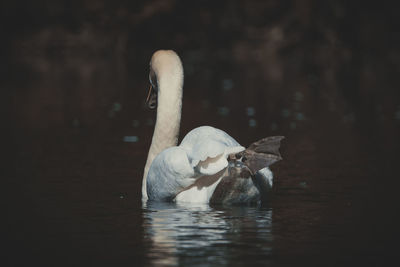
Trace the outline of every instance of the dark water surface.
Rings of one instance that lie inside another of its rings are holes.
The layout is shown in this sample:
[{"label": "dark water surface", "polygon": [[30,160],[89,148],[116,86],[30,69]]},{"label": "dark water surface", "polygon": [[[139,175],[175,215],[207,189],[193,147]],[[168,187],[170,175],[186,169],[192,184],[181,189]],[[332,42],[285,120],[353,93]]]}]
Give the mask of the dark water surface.
[{"label": "dark water surface", "polygon": [[395,255],[395,243],[398,231],[396,222],[397,214],[394,175],[389,167],[385,170],[382,166],[391,166],[389,162],[383,162],[379,156],[379,150],[375,151],[364,143],[351,128],[336,129],[323,127],[314,131],[299,131],[286,137],[281,150],[285,159],[271,167],[275,174],[275,185],[270,202],[257,206],[239,206],[179,205],[171,203],[140,203],[141,174],[148,145],[140,142],[126,144],[120,134],[103,133],[81,130],[45,136],[41,134],[19,139],[17,170],[17,179],[13,181],[13,190],[6,194],[10,209],[7,239],[9,243],[6,260],[11,265],[28,265],[32,262],[59,266],[94,265],[130,266],[147,265],[168,265],[195,266],[202,265],[225,266],[235,265],[294,266],[311,264],[329,266],[361,264],[365,266],[385,266]]}]

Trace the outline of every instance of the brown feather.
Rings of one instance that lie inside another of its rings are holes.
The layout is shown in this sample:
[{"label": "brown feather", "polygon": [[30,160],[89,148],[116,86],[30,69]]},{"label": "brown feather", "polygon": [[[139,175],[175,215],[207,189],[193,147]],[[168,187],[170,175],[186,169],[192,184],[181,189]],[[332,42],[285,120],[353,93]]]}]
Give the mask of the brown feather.
[{"label": "brown feather", "polygon": [[253,175],[259,170],[269,166],[278,161],[282,159],[280,152],[279,153],[280,141],[285,138],[282,136],[274,136],[265,138],[251,144],[245,151],[241,152],[242,156],[242,160],[251,171],[252,175]]}]

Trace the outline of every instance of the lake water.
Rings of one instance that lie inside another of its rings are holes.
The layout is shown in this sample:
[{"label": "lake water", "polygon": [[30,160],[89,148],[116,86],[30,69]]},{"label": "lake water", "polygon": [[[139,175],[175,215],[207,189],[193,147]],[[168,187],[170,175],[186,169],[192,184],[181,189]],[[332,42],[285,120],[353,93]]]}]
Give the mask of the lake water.
[{"label": "lake water", "polygon": [[318,127],[311,131],[296,131],[283,141],[281,150],[284,160],[271,166],[275,176],[275,184],[270,201],[259,206],[234,206],[180,205],[172,203],[140,203],[141,174],[148,146],[146,142],[125,142],[121,131],[104,133],[81,130],[58,134],[33,134],[28,137],[22,133],[17,138],[16,177],[12,182],[12,189],[5,195],[8,205],[6,212],[7,240],[6,260],[11,266],[26,265],[33,263],[56,266],[98,265],[109,266],[214,266],[258,265],[263,266],[351,266],[361,264],[365,266],[386,266],[395,256],[398,229],[396,221],[398,197],[395,193],[395,176],[391,167],[394,160],[381,158],[379,147],[365,141],[352,127],[339,129]]}]

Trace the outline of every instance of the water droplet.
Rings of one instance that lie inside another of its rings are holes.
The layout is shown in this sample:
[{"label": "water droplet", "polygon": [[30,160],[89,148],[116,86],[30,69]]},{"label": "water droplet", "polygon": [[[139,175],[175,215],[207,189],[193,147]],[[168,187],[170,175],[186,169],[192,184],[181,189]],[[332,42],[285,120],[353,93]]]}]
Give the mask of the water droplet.
[{"label": "water droplet", "polygon": [[120,199],[123,199],[125,197],[122,195],[120,195]]},{"label": "water droplet", "polygon": [[230,79],[224,79],[222,82],[222,89],[225,91],[230,91],[234,86],[234,82]]},{"label": "water droplet", "polygon": [[251,107],[248,107],[246,108],[246,112],[247,116],[254,116],[255,114],[255,108],[250,106]]},{"label": "water droplet", "polygon": [[257,125],[257,121],[254,119],[250,119],[249,122],[249,126],[252,127],[256,127]]},{"label": "water droplet", "polygon": [[224,106],[225,107],[218,107],[217,112],[219,115],[223,116],[227,116],[229,113],[230,112],[229,108]]},{"label": "water droplet", "polygon": [[122,105],[120,103],[116,102],[114,102],[113,105],[112,110],[116,112],[118,112],[122,109]]},{"label": "water droplet", "polygon": [[286,109],[283,109],[281,113],[282,115],[282,117],[287,118],[289,117],[291,113],[290,110]]},{"label": "water droplet", "polygon": [[136,136],[124,136],[123,138],[123,142],[134,143],[134,142],[138,142],[139,138]]},{"label": "water droplet", "polygon": [[305,120],[305,118],[303,114],[303,113],[298,112],[297,114],[296,112],[296,120],[301,121]]},{"label": "water droplet", "polygon": [[304,181],[299,183],[299,187],[304,189],[308,188],[308,186],[307,182]]}]

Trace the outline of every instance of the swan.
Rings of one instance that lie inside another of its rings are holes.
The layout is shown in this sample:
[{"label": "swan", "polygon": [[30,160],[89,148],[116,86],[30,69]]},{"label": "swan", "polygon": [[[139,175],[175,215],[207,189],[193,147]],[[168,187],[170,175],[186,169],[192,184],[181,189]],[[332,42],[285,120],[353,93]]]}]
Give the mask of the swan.
[{"label": "swan", "polygon": [[259,202],[271,189],[273,182],[273,175],[268,166],[282,159],[279,151],[280,141],[285,137],[281,136],[267,137],[252,144],[246,149],[224,131],[210,126],[201,126],[190,131],[177,146],[181,116],[183,85],[183,67],[179,57],[173,50],[159,50],[154,53],[150,62],[150,71],[149,75],[150,87],[146,102],[150,109],[157,109],[156,121],[153,135],[144,170],[142,185],[142,200],[186,202],[195,203],[240,203]]}]

